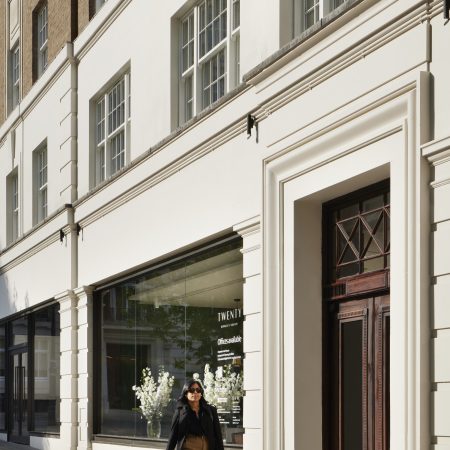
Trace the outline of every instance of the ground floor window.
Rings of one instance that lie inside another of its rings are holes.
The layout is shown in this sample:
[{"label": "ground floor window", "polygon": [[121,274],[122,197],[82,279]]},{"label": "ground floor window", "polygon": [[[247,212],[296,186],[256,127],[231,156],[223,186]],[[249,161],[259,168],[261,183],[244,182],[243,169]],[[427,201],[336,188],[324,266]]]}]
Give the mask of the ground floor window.
[{"label": "ground floor window", "polygon": [[[200,250],[98,291],[95,297],[96,351],[96,384],[97,416],[96,430],[98,434],[163,439],[168,437],[176,400],[186,379],[197,376],[205,383],[205,398],[217,406],[224,439],[231,444],[242,444],[243,430],[242,420],[243,344],[243,277],[241,240],[233,238]],[[140,403],[132,386],[140,386],[142,371],[149,369],[156,383],[160,372],[175,380],[166,403],[159,406],[157,423],[149,432],[148,419],[139,408]]]},{"label": "ground floor window", "polygon": [[2,430],[7,432],[9,440],[20,443],[28,444],[30,432],[59,433],[60,425],[60,339],[59,305],[55,304],[23,315],[0,325],[0,426]]},{"label": "ground floor window", "polygon": [[34,371],[33,430],[45,432],[59,432],[60,400],[60,385],[59,381],[60,375],[60,362],[59,312],[55,306],[38,311],[34,315]]}]

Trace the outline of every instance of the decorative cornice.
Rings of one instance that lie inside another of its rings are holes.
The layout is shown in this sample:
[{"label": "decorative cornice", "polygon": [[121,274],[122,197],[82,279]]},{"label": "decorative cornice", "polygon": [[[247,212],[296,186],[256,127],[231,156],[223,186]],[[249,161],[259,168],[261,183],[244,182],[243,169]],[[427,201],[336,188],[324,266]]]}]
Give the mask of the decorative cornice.
[{"label": "decorative cornice", "polygon": [[434,165],[438,165],[448,161],[450,158],[450,136],[449,136],[429,142],[421,146],[422,154],[425,157]]},{"label": "decorative cornice", "polygon": [[251,112],[258,118],[258,122],[262,121],[274,112],[326,81],[330,78],[359,61],[413,28],[422,24],[426,17],[426,5],[422,3],[418,14],[416,10],[387,27],[377,30],[377,32],[355,44],[350,50],[348,49],[335,56],[320,67],[304,75],[301,79],[296,81],[286,88],[280,93],[259,106],[257,109]]},{"label": "decorative cornice", "polygon": [[89,286],[82,286],[73,290],[74,294],[78,299],[78,300],[84,296],[88,296],[93,294],[94,288],[95,287]]},{"label": "decorative cornice", "polygon": [[233,226],[233,231],[244,237],[260,232],[261,224],[261,218],[259,214],[245,221],[239,223]]},{"label": "decorative cornice", "polygon": [[[355,0],[349,0],[297,37],[257,66],[246,73],[243,77],[244,82],[254,85],[259,83],[272,74],[279,68],[290,62],[300,55],[304,52],[304,47],[308,47],[312,37],[317,35],[317,39],[323,36],[326,36],[335,30],[328,31],[327,25],[339,19],[344,24],[353,18],[341,17],[345,14],[357,8],[365,10],[372,6],[374,2]],[[389,26],[380,28],[370,36],[366,36],[360,42],[355,44],[354,47],[359,47],[362,51],[362,55],[366,55],[376,50],[368,48],[373,44],[383,39],[381,38],[389,33],[402,34],[411,28],[405,27],[405,22],[412,21],[416,23],[421,23],[426,19],[427,5],[426,1],[422,1],[416,5],[398,20],[394,20]],[[417,11],[422,14],[417,15]],[[340,56],[336,54],[336,59]],[[368,50],[366,53],[364,49]]]}]

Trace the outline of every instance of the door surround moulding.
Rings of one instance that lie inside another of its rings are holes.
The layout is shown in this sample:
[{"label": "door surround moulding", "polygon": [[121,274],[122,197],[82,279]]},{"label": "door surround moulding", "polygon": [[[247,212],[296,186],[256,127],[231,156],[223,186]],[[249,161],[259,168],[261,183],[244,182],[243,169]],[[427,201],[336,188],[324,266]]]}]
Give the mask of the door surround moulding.
[{"label": "door surround moulding", "polygon": [[[277,148],[277,154],[263,161],[263,212],[262,219],[263,241],[263,412],[264,450],[301,449],[290,430],[295,429],[296,404],[290,388],[295,379],[291,369],[294,343],[289,341],[293,329],[289,323],[294,301],[293,281],[294,207],[302,199],[320,202],[391,175],[393,202],[397,209],[392,215],[392,228],[396,241],[393,246],[391,298],[400,298],[401,307],[397,306],[393,312],[393,327],[402,339],[399,345],[393,344],[394,351],[392,359],[397,365],[390,370],[394,375],[392,387],[399,386],[391,410],[391,447],[401,450],[425,448],[429,441],[429,393],[427,324],[428,266],[420,262],[428,260],[428,242],[429,220],[427,205],[427,192],[428,168],[421,156],[420,145],[429,140],[430,128],[428,122],[429,74],[420,72],[416,79],[392,92],[386,102],[374,103],[375,109],[364,112],[345,123],[352,139],[339,136],[340,124],[329,123],[320,136],[302,136],[297,145],[290,140],[284,148]],[[379,127],[370,116],[391,108],[388,122]]]}]

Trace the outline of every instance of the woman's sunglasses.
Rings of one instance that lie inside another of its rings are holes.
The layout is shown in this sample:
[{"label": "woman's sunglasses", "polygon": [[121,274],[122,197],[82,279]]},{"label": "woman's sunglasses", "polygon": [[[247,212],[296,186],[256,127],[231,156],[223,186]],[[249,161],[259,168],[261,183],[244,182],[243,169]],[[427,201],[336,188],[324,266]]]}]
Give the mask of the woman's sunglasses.
[{"label": "woman's sunglasses", "polygon": [[199,388],[190,388],[189,387],[188,392],[193,394],[194,393],[202,393],[202,390]]}]

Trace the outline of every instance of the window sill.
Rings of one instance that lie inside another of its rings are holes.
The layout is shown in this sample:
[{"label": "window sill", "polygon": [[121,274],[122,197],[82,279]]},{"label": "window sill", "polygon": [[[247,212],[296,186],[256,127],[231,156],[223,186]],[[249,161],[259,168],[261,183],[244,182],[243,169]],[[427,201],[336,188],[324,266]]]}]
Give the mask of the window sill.
[{"label": "window sill", "polygon": [[[131,447],[141,447],[155,449],[165,449],[167,445],[167,440],[156,440],[141,438],[125,437],[121,437],[109,435],[93,435],[93,442],[109,444],[114,445],[119,445]],[[228,444],[224,446],[225,450],[243,449],[242,445]]]},{"label": "window sill", "polygon": [[58,439],[60,438],[60,433],[58,432],[46,432],[30,431],[29,434],[34,437],[46,437]]}]

